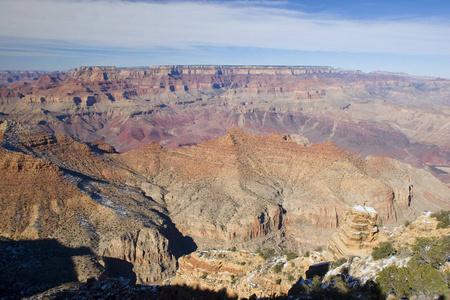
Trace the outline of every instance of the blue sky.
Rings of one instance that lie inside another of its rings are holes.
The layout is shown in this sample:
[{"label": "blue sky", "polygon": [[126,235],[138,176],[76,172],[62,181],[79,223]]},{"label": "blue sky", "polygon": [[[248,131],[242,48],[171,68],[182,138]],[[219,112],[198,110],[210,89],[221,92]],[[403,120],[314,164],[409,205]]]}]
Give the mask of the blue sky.
[{"label": "blue sky", "polygon": [[450,78],[450,0],[399,1],[391,0],[347,0],[253,1],[247,0],[225,1],[194,1],[56,0],[0,0],[0,70],[63,70],[88,65],[113,65],[121,67],[185,64],[250,65],[325,65],[338,68],[357,69],[367,72],[378,70]]}]

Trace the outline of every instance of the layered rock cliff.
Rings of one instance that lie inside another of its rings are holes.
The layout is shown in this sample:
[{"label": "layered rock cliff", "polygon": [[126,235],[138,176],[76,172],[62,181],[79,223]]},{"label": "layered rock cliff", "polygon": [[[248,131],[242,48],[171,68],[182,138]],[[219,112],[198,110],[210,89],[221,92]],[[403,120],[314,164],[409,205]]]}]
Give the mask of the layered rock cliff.
[{"label": "layered rock cliff", "polygon": [[415,78],[404,75],[381,73],[370,74],[327,67],[227,66],[156,66],[146,68],[82,67],[64,72],[46,73],[0,73],[0,77],[15,81],[0,88],[0,120],[16,120],[38,127],[48,133],[64,134],[88,142],[102,140],[122,152],[138,149],[153,141],[160,142],[166,147],[171,148],[196,144],[225,135],[228,128],[235,126],[254,134],[268,134],[272,133],[299,134],[316,143],[332,141],[337,145],[364,157],[368,155],[381,155],[396,158],[415,166],[429,166],[431,171],[442,180],[450,183],[450,177],[445,167],[449,166],[450,137],[447,128],[449,113],[448,97],[450,93],[450,84],[446,80]]},{"label": "layered rock cliff", "polygon": [[[0,150],[0,204],[1,210],[0,235],[13,240],[35,240],[54,239],[63,246],[73,248],[87,247],[92,251],[90,260],[74,258],[74,268],[78,269],[78,280],[85,280],[91,276],[98,277],[104,270],[104,258],[109,257],[131,263],[138,283],[149,283],[166,277],[175,271],[176,263],[168,238],[161,231],[169,226],[158,214],[157,207],[139,191],[133,191],[131,186],[120,186],[115,183],[133,176],[125,171],[110,172],[118,166],[107,158],[95,153],[86,146],[65,137],[48,136],[20,124],[2,123],[0,129],[0,139],[2,143]],[[139,210],[138,206],[148,202],[145,209]]]},{"label": "layered rock cliff", "polygon": [[[149,283],[169,277],[176,270],[176,258],[195,250],[236,247],[241,249],[272,248],[278,251],[288,250],[300,253],[325,245],[339,224],[343,224],[346,209],[357,205],[374,207],[386,225],[396,224],[419,214],[425,209],[432,211],[449,208],[450,189],[426,171],[387,158],[373,157],[365,159],[340,149],[330,142],[322,144],[311,144],[304,139],[282,135],[254,136],[232,127],[224,137],[193,146],[167,150],[154,142],[136,151],[119,154],[103,143],[83,144],[65,136],[46,134],[33,128],[14,122],[5,122],[0,125],[0,208],[0,235],[13,240],[34,239],[54,239],[64,246],[74,248],[89,247],[94,262],[104,261],[105,273],[114,274],[118,263],[128,265],[138,283]],[[85,278],[92,273],[80,271],[80,278]],[[83,270],[84,259],[77,268]]]},{"label": "layered rock cliff", "polygon": [[342,258],[348,258],[351,256],[365,256],[369,255],[378,242],[377,241],[378,228],[377,225],[377,219],[378,215],[374,209],[370,207],[356,206],[346,212],[343,220],[340,224],[338,230],[333,235],[327,245],[327,251],[330,256],[331,254],[331,259],[336,260]]},{"label": "layered rock cliff", "polygon": [[[264,137],[252,136],[234,128],[228,131],[227,136],[191,147],[185,147],[174,150],[165,149],[155,144],[121,155],[121,162],[162,188],[156,197],[165,203],[172,219],[182,233],[193,237],[198,246],[209,248],[211,239],[223,248],[232,245],[238,245],[255,248],[261,243],[279,241],[281,236],[285,237],[279,247],[300,247],[305,250],[320,244],[324,245],[332,232],[344,218],[344,213],[348,208],[358,204],[374,207],[379,213],[379,217],[387,224],[402,222],[410,216],[420,214],[426,205],[431,210],[435,210],[442,205],[447,206],[448,188],[427,173],[389,159],[374,157],[364,159],[339,149],[331,143],[307,146],[300,145],[283,136],[273,135]],[[434,193],[439,194],[437,198],[429,197],[424,183],[435,185]]]}]

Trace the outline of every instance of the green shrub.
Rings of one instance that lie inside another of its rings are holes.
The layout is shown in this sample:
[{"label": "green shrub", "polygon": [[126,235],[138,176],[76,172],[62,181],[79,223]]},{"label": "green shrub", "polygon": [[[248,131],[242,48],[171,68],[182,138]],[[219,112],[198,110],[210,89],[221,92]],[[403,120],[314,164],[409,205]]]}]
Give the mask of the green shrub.
[{"label": "green shrub", "polygon": [[304,257],[309,257],[310,255],[310,251],[306,251],[304,254]]},{"label": "green shrub", "polygon": [[444,263],[446,259],[450,254],[450,236],[443,236],[439,238],[416,238],[415,244],[413,245],[412,250],[415,253],[409,263],[409,264],[419,266],[423,265],[428,264],[435,268],[437,268]]},{"label": "green shrub", "polygon": [[274,255],[275,251],[272,249],[266,249],[262,251],[259,249],[258,248],[257,252],[260,256],[261,257],[265,260],[266,260]]},{"label": "green shrub", "polygon": [[296,253],[292,252],[287,252],[285,253],[287,261],[289,261],[294,259],[298,257],[298,255]]},{"label": "green shrub", "polygon": [[382,242],[378,244],[378,246],[373,249],[372,254],[371,254],[374,260],[378,260],[381,259],[386,258],[396,253],[396,249],[393,247],[392,242]]},{"label": "green shrub", "polygon": [[287,277],[288,281],[292,282],[296,279],[295,278],[293,275],[289,274],[288,279]]},{"label": "green shrub", "polygon": [[273,268],[273,271],[276,273],[280,273],[282,269],[284,264],[281,262],[277,263]]},{"label": "green shrub", "polygon": [[237,250],[235,246],[231,249],[232,252],[236,252]]},{"label": "green shrub", "polygon": [[347,295],[350,293],[350,289],[345,281],[339,276],[336,276],[332,278],[333,286],[332,284],[332,289],[335,290],[337,295]]},{"label": "green shrub", "polygon": [[332,263],[332,267],[335,268],[336,268],[342,265],[347,262],[347,259],[345,258],[341,258],[336,261]]},{"label": "green shrub", "polygon": [[202,279],[206,279],[208,274],[206,272],[202,272],[204,273],[199,277]]},{"label": "green shrub", "polygon": [[282,280],[281,279],[277,279],[276,282],[277,285],[280,285]]},{"label": "green shrub", "polygon": [[314,299],[321,299],[323,294],[322,283],[322,281],[320,277],[318,276],[314,276],[310,284],[307,284],[306,282],[302,284],[302,287],[305,292]]},{"label": "green shrub", "polygon": [[450,226],[450,211],[441,210],[441,211],[436,212],[431,214],[431,217],[433,217],[437,219],[439,223],[438,224],[437,228],[446,228]]},{"label": "green shrub", "polygon": [[411,297],[410,291],[410,287],[407,280],[406,280],[408,275],[407,268],[399,268],[396,266],[391,266],[386,268],[381,271],[376,279],[376,282],[379,286],[382,293],[386,296],[393,292],[400,296],[407,297]]},{"label": "green shrub", "polygon": [[439,271],[430,265],[424,265],[420,266],[409,266],[405,268],[400,268],[396,266],[391,266],[382,270],[376,280],[376,283],[379,285],[380,289],[385,296],[393,292],[398,296],[409,298],[414,295],[418,296],[421,295],[431,298],[437,295],[449,297],[450,293],[447,285],[444,281]]},{"label": "green shrub", "polygon": [[405,227],[410,227],[408,226],[412,223],[408,220],[406,220],[404,224]]}]

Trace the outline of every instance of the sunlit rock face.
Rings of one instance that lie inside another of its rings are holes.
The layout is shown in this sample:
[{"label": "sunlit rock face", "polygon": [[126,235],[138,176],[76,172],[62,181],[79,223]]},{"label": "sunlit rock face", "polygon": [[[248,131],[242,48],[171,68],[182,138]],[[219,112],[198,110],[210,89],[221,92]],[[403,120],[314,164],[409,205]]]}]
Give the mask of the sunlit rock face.
[{"label": "sunlit rock face", "polygon": [[[360,216],[346,216],[345,211],[359,204],[368,215],[369,225],[374,222],[372,214],[366,207],[373,207],[386,225],[391,226],[421,214],[423,210],[449,209],[450,189],[428,172],[388,158],[376,157],[363,158],[339,148],[331,142],[320,144],[312,144],[303,138],[274,134],[267,136],[251,135],[237,128],[231,128],[224,136],[193,146],[167,149],[154,142],[137,150],[120,154],[104,143],[95,142],[84,144],[66,136],[49,134],[16,122],[8,121],[0,125],[0,235],[15,241],[52,239],[66,248],[89,248],[89,259],[75,259],[79,280],[87,278],[91,273],[98,277],[104,268],[104,275],[113,274],[116,264],[124,264],[138,283],[151,283],[175,275],[177,258],[194,250],[235,248],[252,250],[270,248],[280,251],[288,250],[299,254],[320,246],[324,247],[337,227],[352,219],[349,229],[360,225]],[[363,238],[370,238],[374,227],[367,227]],[[348,241],[357,241],[359,236],[348,236]]]},{"label": "sunlit rock face", "polygon": [[327,246],[327,252],[331,255],[333,259],[346,258],[353,256],[368,256],[377,243],[377,232],[378,234],[377,220],[378,214],[372,207],[356,206],[346,212],[344,218],[340,224],[338,230],[334,233]]},{"label": "sunlit rock face", "polygon": [[396,75],[382,72],[365,74],[360,72],[323,67],[227,66],[154,66],[156,67],[123,69],[114,67],[82,67],[64,72],[47,73],[41,72],[0,72],[0,120],[16,120],[37,126],[49,133],[65,134],[86,142],[100,140],[112,145],[119,153],[137,149],[153,141],[161,142],[167,149],[196,144],[222,136],[233,126],[254,134],[300,134],[316,144],[331,141],[338,146],[362,156],[381,155],[399,159],[416,167],[427,166],[441,181],[450,182],[450,134],[448,130],[450,83],[446,80]]}]

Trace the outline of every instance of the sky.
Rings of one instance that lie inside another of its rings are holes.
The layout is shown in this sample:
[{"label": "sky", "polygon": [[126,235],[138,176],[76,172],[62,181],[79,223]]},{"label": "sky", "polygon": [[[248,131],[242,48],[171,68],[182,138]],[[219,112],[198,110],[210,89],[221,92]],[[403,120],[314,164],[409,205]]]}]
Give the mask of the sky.
[{"label": "sky", "polygon": [[82,66],[104,66],[133,67],[159,65],[264,65],[329,66],[337,68],[361,70],[367,72],[379,70],[445,78],[450,78],[450,0],[303,0],[259,1],[243,0],[218,1],[82,0],[0,0],[0,70],[66,70]]}]

